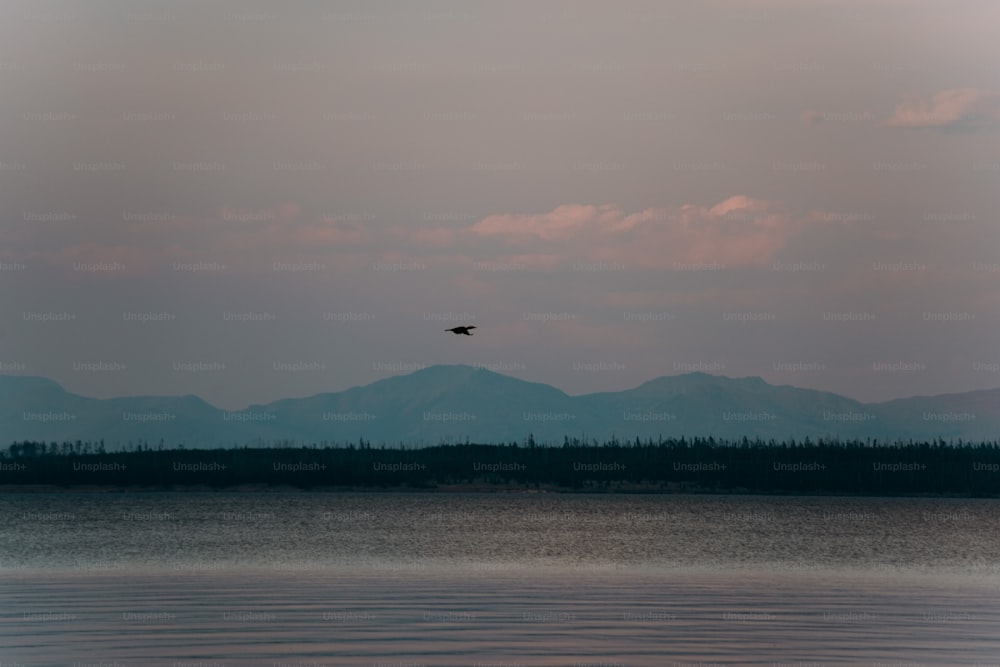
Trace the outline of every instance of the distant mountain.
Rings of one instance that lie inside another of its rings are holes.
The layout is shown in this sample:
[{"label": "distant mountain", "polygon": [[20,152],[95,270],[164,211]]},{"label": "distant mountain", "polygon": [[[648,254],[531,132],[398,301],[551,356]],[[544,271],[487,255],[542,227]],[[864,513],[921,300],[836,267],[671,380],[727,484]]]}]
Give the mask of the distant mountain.
[{"label": "distant mountain", "polygon": [[437,444],[441,442],[521,442],[531,433],[538,442],[561,442],[565,436],[602,441],[615,437],[626,440],[679,436],[712,436],[730,439],[746,437],[782,440],[836,436],[843,438],[996,439],[1000,432],[1000,389],[865,404],[833,393],[769,384],[758,377],[732,378],[699,373],[660,377],[629,390],[570,396],[550,385],[528,382],[475,367],[439,365],[346,390],[252,406],[240,411],[223,411],[194,396],[163,397],[149,396],[96,399],[69,393],[51,379],[23,376],[0,376],[0,433],[7,443],[24,440],[66,441],[103,439],[109,449],[141,441],[193,447],[229,446],[257,441],[356,442],[360,437],[377,444]]},{"label": "distant mountain", "polygon": [[619,437],[634,438],[633,430],[642,437],[664,435],[709,435],[728,438],[756,437],[781,439],[837,435],[844,437],[884,436],[891,432],[910,434],[890,426],[886,428],[865,404],[831,393],[785,386],[773,386],[758,377],[730,378],[699,373],[657,378],[631,390],[583,396],[577,399],[588,406],[588,414],[596,418],[595,426],[611,427]]},{"label": "distant mountain", "polygon": [[893,424],[908,425],[912,431],[933,433],[945,438],[963,438],[969,440],[996,440],[1000,435],[1000,388],[942,395],[914,397],[877,403],[872,406],[885,419]]},{"label": "distant mountain", "polygon": [[143,440],[156,445],[162,438],[165,444],[183,443],[192,445],[209,446],[242,442],[253,435],[248,429],[233,429],[225,417],[226,413],[195,396],[150,397],[146,396],[99,399],[84,397],[66,391],[56,382],[41,377],[0,376],[0,432],[6,441],[25,440],[57,441],[96,440],[104,439],[108,446]]},{"label": "distant mountain", "polygon": [[[341,392],[321,394],[304,399],[288,399],[252,408],[276,415],[275,422],[298,437],[313,440],[331,439],[356,440],[361,437],[376,442],[437,444],[441,440],[462,441],[466,439],[490,442],[520,440],[533,430],[537,436],[543,423],[535,413],[567,412],[573,400],[560,390],[544,384],[528,382],[470,366],[431,366],[408,375],[389,378]],[[564,427],[545,430],[552,437],[561,441]]]}]

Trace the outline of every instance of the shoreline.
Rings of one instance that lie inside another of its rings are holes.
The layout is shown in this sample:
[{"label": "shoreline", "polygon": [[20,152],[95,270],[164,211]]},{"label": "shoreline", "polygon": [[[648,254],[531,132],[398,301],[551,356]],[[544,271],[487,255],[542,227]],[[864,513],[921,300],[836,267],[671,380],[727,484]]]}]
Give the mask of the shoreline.
[{"label": "shoreline", "polygon": [[687,488],[679,489],[648,485],[632,485],[613,488],[579,488],[542,485],[538,487],[485,484],[457,484],[428,487],[397,486],[385,487],[357,486],[320,486],[300,487],[288,485],[244,484],[229,486],[189,485],[73,485],[69,486],[49,484],[0,484],[0,496],[42,494],[218,493],[300,494],[304,493],[345,494],[383,493],[402,494],[480,494],[484,495],[505,494],[538,495],[546,494],[567,495],[690,495],[775,497],[920,498],[960,499],[1000,499],[1000,495],[981,495],[921,492],[917,493],[825,492],[787,492],[781,491],[765,492],[742,489],[730,490]]}]

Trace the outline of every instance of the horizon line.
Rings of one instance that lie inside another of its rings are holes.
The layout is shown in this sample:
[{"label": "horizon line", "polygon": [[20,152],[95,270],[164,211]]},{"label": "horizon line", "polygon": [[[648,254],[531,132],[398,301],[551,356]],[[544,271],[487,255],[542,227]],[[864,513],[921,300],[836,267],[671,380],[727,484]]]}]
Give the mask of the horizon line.
[{"label": "horizon line", "polygon": [[63,391],[77,397],[94,400],[109,400],[143,398],[180,398],[193,397],[218,410],[233,412],[287,400],[299,400],[360,389],[396,378],[405,378],[433,368],[466,368],[473,371],[482,371],[528,384],[545,386],[560,392],[571,398],[628,392],[658,380],[694,376],[702,376],[730,381],[756,380],[770,387],[777,388],[789,387],[801,391],[829,394],[869,406],[885,404],[896,401],[925,398],[936,398],[1000,390],[1000,386],[987,388],[973,389],[932,394],[917,394],[874,401],[863,401],[844,394],[824,389],[817,389],[789,384],[773,384],[759,375],[733,376],[696,370],[683,372],[672,375],[658,375],[625,389],[593,391],[577,394],[571,394],[557,386],[544,382],[524,379],[497,371],[480,364],[450,363],[425,365],[408,372],[385,376],[364,384],[357,384],[345,388],[325,391],[296,396],[285,396],[261,403],[250,403],[243,408],[235,409],[222,408],[195,393],[167,394],[130,394],[101,397],[79,394],[69,390],[59,381],[49,376],[8,373],[0,373],[0,379],[7,378],[37,379],[55,384]]}]

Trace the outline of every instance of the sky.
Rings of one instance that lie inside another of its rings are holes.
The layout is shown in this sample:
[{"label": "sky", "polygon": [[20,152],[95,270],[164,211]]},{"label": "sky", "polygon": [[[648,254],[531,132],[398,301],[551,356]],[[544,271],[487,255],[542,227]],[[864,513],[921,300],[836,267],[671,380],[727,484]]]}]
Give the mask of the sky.
[{"label": "sky", "polygon": [[[669,2],[63,2],[7,0],[0,10],[0,374],[48,376],[75,393],[96,397],[193,394],[226,409],[353,387],[434,364],[472,364],[576,394],[631,388],[658,376],[697,371],[832,391],[864,401],[1000,387],[1000,40],[1000,4],[993,1],[765,0]],[[444,328],[475,324],[473,337],[451,335]]]}]

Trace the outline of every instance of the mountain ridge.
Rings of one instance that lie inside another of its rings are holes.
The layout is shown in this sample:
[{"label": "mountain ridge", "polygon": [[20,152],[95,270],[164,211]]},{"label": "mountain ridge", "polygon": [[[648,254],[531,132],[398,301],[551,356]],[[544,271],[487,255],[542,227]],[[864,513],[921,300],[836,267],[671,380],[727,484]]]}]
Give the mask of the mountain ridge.
[{"label": "mountain ridge", "polygon": [[588,440],[707,436],[735,439],[744,437],[783,440],[821,437],[903,439],[962,438],[968,440],[995,439],[1000,432],[1000,388],[865,403],[828,391],[770,384],[758,376],[736,378],[697,371],[653,378],[631,389],[572,395],[545,383],[525,381],[477,366],[439,364],[343,390],[250,405],[242,410],[223,410],[193,394],[90,398],[67,391],[56,381],[40,376],[0,375],[0,431],[11,441],[105,440],[120,447],[135,441],[209,447],[261,441],[332,442],[368,441],[425,445],[468,440],[497,443],[523,440],[530,435],[540,442],[561,442],[566,437]]}]

